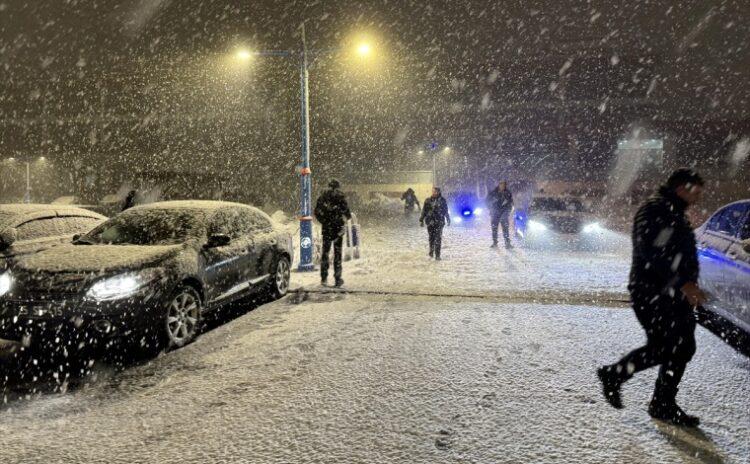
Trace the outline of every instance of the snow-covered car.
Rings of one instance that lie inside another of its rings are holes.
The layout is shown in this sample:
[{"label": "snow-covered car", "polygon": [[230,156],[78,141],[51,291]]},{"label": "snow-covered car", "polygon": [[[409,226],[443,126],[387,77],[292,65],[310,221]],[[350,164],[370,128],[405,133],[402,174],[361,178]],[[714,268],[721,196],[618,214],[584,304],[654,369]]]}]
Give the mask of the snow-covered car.
[{"label": "snow-covered car", "polygon": [[35,204],[2,204],[0,208],[0,271],[8,266],[11,260],[20,256],[41,251],[46,248],[68,242],[74,234],[86,233],[106,220],[106,216],[81,208],[63,205]]},{"label": "snow-covered car", "polygon": [[707,222],[696,230],[699,254],[701,286],[712,296],[706,308],[728,319],[742,329],[750,334],[750,200],[743,200],[722,207],[709,218]]},{"label": "snow-covered car", "polygon": [[199,332],[204,315],[222,305],[254,293],[263,292],[274,298],[280,298],[288,292],[293,254],[291,235],[280,230],[266,214],[255,208],[235,203],[204,201],[174,201],[138,206],[121,213],[84,235],[78,236],[69,244],[56,247],[19,259],[0,279],[0,337],[38,346],[41,342],[65,344],[67,350],[77,347],[93,348],[118,342],[123,346],[154,346],[181,347],[194,339]]},{"label": "snow-covered car", "polygon": [[577,197],[551,196],[534,197],[527,210],[516,211],[515,220],[517,234],[522,238],[552,234],[576,235],[580,234],[593,235],[604,231],[604,227],[589,210],[582,199]]}]

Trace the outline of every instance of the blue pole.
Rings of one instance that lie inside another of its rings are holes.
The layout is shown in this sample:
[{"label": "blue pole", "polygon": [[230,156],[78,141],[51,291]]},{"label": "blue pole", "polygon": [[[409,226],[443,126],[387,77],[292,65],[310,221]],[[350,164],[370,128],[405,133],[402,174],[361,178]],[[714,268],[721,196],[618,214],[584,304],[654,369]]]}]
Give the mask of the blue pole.
[{"label": "blue pole", "polygon": [[300,63],[301,107],[302,147],[302,159],[300,173],[300,262],[298,268],[300,272],[314,271],[313,254],[314,248],[313,243],[312,204],[310,156],[309,98],[307,50],[306,46],[305,27],[303,22],[302,27],[302,39],[303,45]]}]

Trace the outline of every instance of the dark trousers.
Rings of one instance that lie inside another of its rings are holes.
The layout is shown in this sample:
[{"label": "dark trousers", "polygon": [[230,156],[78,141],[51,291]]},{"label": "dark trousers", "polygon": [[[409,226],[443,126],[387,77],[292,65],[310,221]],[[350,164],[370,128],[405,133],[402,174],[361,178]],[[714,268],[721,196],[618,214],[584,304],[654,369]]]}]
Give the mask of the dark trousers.
[{"label": "dark trousers", "polygon": [[610,371],[615,373],[615,377],[619,383],[625,382],[637,372],[659,365],[660,367],[653,398],[657,405],[668,406],[674,403],[678,387],[688,363],[696,352],[695,332],[696,324],[692,307],[681,297],[673,298],[653,295],[633,296],[633,306],[636,316],[646,333],[647,341],[645,345],[632,351],[615,364],[609,367]]},{"label": "dark trousers", "polygon": [[334,259],[333,263],[334,269],[334,276],[336,279],[340,279],[342,275],[342,258],[343,236],[339,235],[324,235],[323,238],[321,262],[321,279],[327,279],[330,265],[329,263],[331,247],[333,246],[334,254]]},{"label": "dark trousers", "polygon": [[491,222],[493,244],[498,244],[498,225],[502,226],[502,231],[504,240],[506,245],[510,244],[509,218],[509,214],[505,213],[507,214],[493,215]]},{"label": "dark trousers", "polygon": [[434,257],[439,258],[441,254],[442,240],[442,236],[444,225],[439,223],[437,224],[428,224],[427,226],[429,241],[429,255]]}]

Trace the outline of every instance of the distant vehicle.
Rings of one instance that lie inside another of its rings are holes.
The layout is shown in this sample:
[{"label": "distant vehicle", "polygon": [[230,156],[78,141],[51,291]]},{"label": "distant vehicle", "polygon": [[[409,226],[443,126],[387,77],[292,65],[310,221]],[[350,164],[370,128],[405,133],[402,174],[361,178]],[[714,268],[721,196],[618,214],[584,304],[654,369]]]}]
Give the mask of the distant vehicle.
[{"label": "distant vehicle", "polygon": [[288,293],[293,252],[291,235],[280,230],[266,214],[255,208],[235,203],[204,201],[176,201],[137,206],[114,217],[84,235],[78,236],[69,244],[49,249],[17,261],[12,268],[0,276],[0,338],[19,341],[36,346],[54,339],[64,344],[69,352],[79,346],[92,349],[118,342],[125,346],[154,346],[181,347],[193,340],[199,332],[204,315],[222,305],[259,291],[273,298],[279,298]]},{"label": "distant vehicle", "polygon": [[86,233],[106,220],[106,217],[94,212],[76,207],[61,205],[35,204],[2,204],[0,208],[0,270],[8,266],[10,260],[21,255],[38,252],[44,249],[70,241],[74,234]]},{"label": "distant vehicle", "polygon": [[527,211],[521,210],[516,212],[515,220],[517,234],[522,238],[530,238],[534,236],[546,236],[550,234],[579,235],[577,234],[594,235],[605,231],[603,226],[589,210],[582,199],[575,197],[542,196],[533,198]]},{"label": "distant vehicle", "polygon": [[746,332],[750,333],[750,200],[745,200],[723,206],[709,218],[707,222],[695,230],[698,243],[701,272],[701,286],[714,297],[705,307],[729,320]]},{"label": "distant vehicle", "polygon": [[468,224],[484,214],[484,208],[483,201],[478,198],[474,193],[463,191],[454,192],[448,193],[446,199],[449,205],[449,209],[451,217],[451,222],[455,224]]}]

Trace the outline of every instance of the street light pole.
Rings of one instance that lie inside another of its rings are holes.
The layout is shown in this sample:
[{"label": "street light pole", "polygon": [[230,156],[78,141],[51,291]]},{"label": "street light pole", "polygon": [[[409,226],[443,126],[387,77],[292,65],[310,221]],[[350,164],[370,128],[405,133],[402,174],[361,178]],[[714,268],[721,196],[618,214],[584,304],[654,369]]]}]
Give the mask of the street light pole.
[{"label": "street light pole", "polygon": [[300,61],[301,109],[302,146],[302,157],[300,169],[300,262],[297,270],[302,272],[314,270],[313,255],[312,192],[312,184],[310,164],[310,134],[309,111],[309,74],[304,21],[301,26],[302,40],[302,49]]},{"label": "street light pole", "polygon": [[26,192],[24,198],[24,202],[28,204],[31,203],[31,190],[30,167],[30,162],[26,160],[25,164],[26,170]]}]

